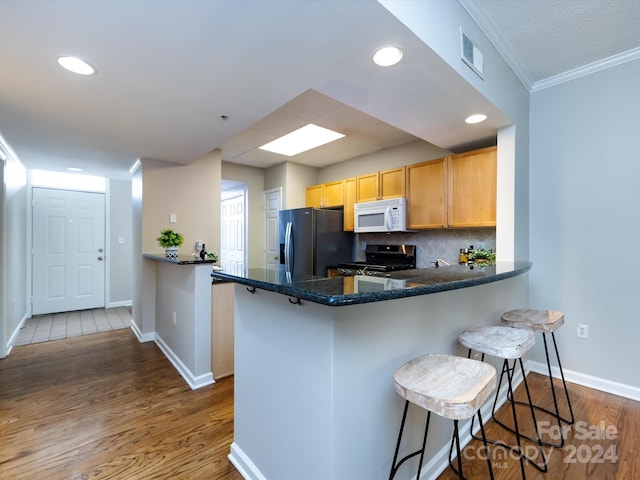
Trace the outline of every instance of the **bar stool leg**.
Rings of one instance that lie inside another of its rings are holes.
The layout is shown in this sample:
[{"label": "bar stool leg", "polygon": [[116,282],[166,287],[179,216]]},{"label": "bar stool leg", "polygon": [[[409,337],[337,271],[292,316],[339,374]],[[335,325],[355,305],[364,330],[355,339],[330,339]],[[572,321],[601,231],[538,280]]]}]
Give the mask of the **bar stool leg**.
[{"label": "bar stool leg", "polygon": [[[573,412],[566,383],[561,363],[558,349],[555,336],[555,332],[551,332],[554,347],[563,385],[565,396],[568,406],[570,414],[570,419],[566,419],[560,416],[558,407],[556,402],[556,411],[560,419],[566,423],[572,425],[575,421]],[[545,352],[547,348],[546,337],[544,342],[545,346]],[[547,353],[547,361],[549,365],[548,356],[548,351]],[[551,379],[551,373],[550,376]],[[555,394],[554,397],[555,400]]]},{"label": "bar stool leg", "polygon": [[[451,469],[458,474],[459,480],[465,480],[462,471],[462,462],[458,424],[458,420],[454,420],[454,430],[450,446],[449,457],[449,464]],[[487,440],[480,410],[478,410],[477,414],[481,432],[481,436],[486,457],[489,474],[491,480],[494,480],[494,476],[492,466],[488,444],[491,440]],[[453,465],[451,456],[453,451],[454,443],[455,441],[458,468],[456,469]],[[475,414],[473,418],[475,421]]]},{"label": "bar stool leg", "polygon": [[389,478],[389,480],[392,480],[400,467],[404,462],[417,455],[420,454],[420,460],[416,480],[419,480],[421,470],[424,456],[430,420],[431,412],[427,410],[427,416],[422,448],[405,456],[397,463],[397,459],[399,451],[409,405],[410,402],[406,399],[397,442]]},{"label": "bar stool leg", "polygon": [[[495,422],[504,428],[522,438],[538,444],[541,458],[541,463],[535,462],[529,457],[525,457],[532,465],[545,474],[548,468],[546,456],[543,449],[543,445],[554,447],[560,446],[556,444],[542,441],[538,426],[537,420],[535,414],[535,408],[533,404],[522,360],[520,357],[519,362],[528,402],[514,401],[512,389],[508,389],[507,398],[512,406],[512,411],[515,407],[515,404],[526,405],[529,409],[536,434],[535,438],[525,435],[519,431],[517,423],[514,420],[514,429],[505,424],[495,416],[495,412],[497,395],[492,409],[492,414]],[[514,365],[511,370],[512,380],[515,369],[515,359]],[[504,374],[504,366],[503,371]]]}]

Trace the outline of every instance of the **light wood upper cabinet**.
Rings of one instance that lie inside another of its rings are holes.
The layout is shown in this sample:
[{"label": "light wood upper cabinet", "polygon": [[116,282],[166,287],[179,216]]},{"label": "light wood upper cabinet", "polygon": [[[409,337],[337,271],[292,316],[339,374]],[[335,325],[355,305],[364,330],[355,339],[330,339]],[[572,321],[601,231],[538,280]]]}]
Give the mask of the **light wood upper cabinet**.
[{"label": "light wood upper cabinet", "polygon": [[344,210],[343,231],[354,231],[354,206],[356,199],[356,177],[352,177],[344,180]]},{"label": "light wood upper cabinet", "polygon": [[342,180],[307,187],[306,192],[306,206],[317,208],[342,206],[344,203],[344,181]]},{"label": "light wood upper cabinet", "polygon": [[443,228],[447,226],[447,199],[446,190],[447,158],[441,158],[412,165],[406,166],[407,202],[408,207],[407,229]]},{"label": "light wood upper cabinet", "polygon": [[340,206],[344,205],[344,183],[343,179],[338,181],[330,182],[324,184],[323,195],[323,207],[329,207]]},{"label": "light wood upper cabinet", "polygon": [[392,198],[405,197],[405,166],[360,176],[356,177],[356,202],[365,202]]},{"label": "light wood upper cabinet", "polygon": [[356,202],[364,202],[373,201],[378,199],[379,183],[379,176],[378,172],[370,173],[371,174],[361,175],[356,177]]},{"label": "light wood upper cabinet", "polygon": [[405,195],[405,177],[406,167],[401,167],[379,172],[380,176],[379,191],[380,189],[380,199],[384,199],[404,197]]},{"label": "light wood upper cabinet", "polygon": [[306,207],[320,208],[322,206],[323,194],[323,185],[322,184],[318,185],[312,186],[306,188]]},{"label": "light wood upper cabinet", "polygon": [[487,227],[496,225],[497,160],[497,147],[490,147],[452,156],[448,160],[448,226],[453,227]]}]

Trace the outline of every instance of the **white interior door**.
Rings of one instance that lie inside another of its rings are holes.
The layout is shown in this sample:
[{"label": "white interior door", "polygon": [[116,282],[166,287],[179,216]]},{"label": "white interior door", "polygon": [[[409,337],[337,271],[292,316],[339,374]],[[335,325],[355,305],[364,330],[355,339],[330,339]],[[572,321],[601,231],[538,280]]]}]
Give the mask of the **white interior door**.
[{"label": "white interior door", "polygon": [[32,210],[33,225],[32,314],[40,314],[105,307],[105,198],[104,194],[40,188],[33,188],[33,197]]},{"label": "white interior door", "polygon": [[279,235],[278,214],[281,209],[281,188],[275,188],[264,192],[265,198],[266,226],[265,224],[265,267],[275,278],[278,272],[279,254]]},{"label": "white interior door", "polygon": [[245,270],[245,197],[244,192],[240,192],[238,195],[221,200],[221,244],[220,265],[227,273],[242,275]]}]

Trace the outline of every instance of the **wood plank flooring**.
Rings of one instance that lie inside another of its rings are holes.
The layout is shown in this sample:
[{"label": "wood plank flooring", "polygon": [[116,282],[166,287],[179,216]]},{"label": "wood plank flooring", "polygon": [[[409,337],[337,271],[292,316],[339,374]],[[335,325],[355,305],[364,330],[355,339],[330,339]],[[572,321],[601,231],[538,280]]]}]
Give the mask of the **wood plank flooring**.
[{"label": "wood plank flooring", "polygon": [[[140,344],[129,329],[14,348],[10,356],[0,361],[0,480],[44,479],[61,480],[97,479],[118,480],[166,479],[177,480],[243,480],[227,458],[233,435],[233,377],[220,380],[216,384],[192,391],[153,343]],[[640,479],[640,441],[640,403],[571,384],[570,391],[578,424],[569,430],[565,447],[550,450],[548,473],[542,474],[530,465],[525,466],[529,480]],[[485,460],[477,458],[478,442],[473,441],[463,453],[465,474],[470,479],[487,479]],[[495,480],[521,479],[517,459],[496,460]],[[535,402],[550,403],[546,377],[530,373],[529,378]],[[487,435],[509,441],[514,439],[491,420],[487,425]],[[523,425],[529,417],[526,410],[518,408],[518,419]],[[458,478],[447,469],[438,480],[448,480]],[[498,414],[508,422],[510,412],[503,409]],[[409,478],[409,474],[400,473],[398,478]],[[541,414],[539,421],[550,420]]]},{"label": "wood plank flooring", "polygon": [[224,379],[213,385],[192,391],[153,343],[140,344],[129,329],[14,348],[11,355],[0,361],[0,479],[74,479],[202,479],[243,480],[226,457],[232,440],[233,420],[233,377]]},{"label": "wood plank flooring", "polygon": [[[576,422],[571,428],[567,427],[565,445],[561,448],[543,448],[548,460],[548,472],[543,474],[525,461],[525,471],[527,480],[582,480],[586,479],[603,480],[631,480],[640,479],[640,402],[627,399],[577,385],[568,383],[569,391]],[[474,440],[463,450],[463,471],[468,479],[489,479],[485,457],[478,458],[483,443]],[[531,372],[527,377],[534,404],[553,410],[553,402],[547,377]],[[489,454],[493,460],[495,480],[509,480],[521,478],[520,466],[517,457],[502,459],[500,451],[496,450]],[[536,411],[537,424],[543,427],[543,439],[552,442],[560,440],[557,424],[550,415]],[[486,430],[487,437],[515,445],[515,437],[493,421],[489,421]],[[525,427],[525,433],[531,436],[535,435],[530,413],[525,407],[517,407],[518,424]],[[511,407],[503,406],[496,416],[507,425],[513,426]],[[453,480],[459,478],[450,468],[440,475],[439,480]],[[535,444],[525,441],[523,445],[526,452],[539,455]],[[522,384],[516,392],[516,399],[525,400],[526,395]],[[556,381],[557,388],[561,388],[561,382]],[[559,400],[562,414],[563,403]]]}]

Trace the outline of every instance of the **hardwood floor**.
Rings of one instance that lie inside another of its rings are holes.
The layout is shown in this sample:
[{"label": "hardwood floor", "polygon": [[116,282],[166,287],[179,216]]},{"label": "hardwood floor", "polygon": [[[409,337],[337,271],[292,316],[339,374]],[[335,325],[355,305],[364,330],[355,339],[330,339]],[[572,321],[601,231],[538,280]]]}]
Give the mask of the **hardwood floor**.
[{"label": "hardwood floor", "polygon": [[[181,480],[243,480],[227,458],[233,435],[233,377],[220,380],[216,384],[192,391],[153,343],[140,344],[129,329],[14,348],[10,356],[0,361],[0,480],[30,479],[75,480],[83,479],[136,480],[162,479]],[[570,389],[577,422],[569,431],[565,448],[550,449],[548,473],[542,474],[530,465],[525,466],[529,480],[640,479],[639,449],[640,403],[571,384]],[[463,452],[465,473],[468,479],[487,479],[485,460],[476,458],[479,442],[473,441]],[[508,459],[494,462],[495,480],[520,479],[518,460]],[[535,401],[550,404],[546,377],[530,373],[529,379]],[[511,441],[509,434],[493,422],[487,422],[488,437]],[[447,469],[438,480],[456,479],[454,473]],[[524,423],[528,418],[526,410],[519,408],[519,422]],[[498,414],[507,421],[509,412],[503,408]],[[538,421],[550,420],[540,414]]]},{"label": "hardwood floor", "polygon": [[0,361],[0,479],[75,479],[202,479],[243,480],[226,457],[232,439],[233,421],[233,377],[224,379],[211,386],[192,391],[153,343],[140,344],[129,329],[38,344],[15,347],[11,355]]},{"label": "hardwood floor", "polygon": [[[569,390],[576,422],[571,428],[567,427],[567,433],[564,448],[544,448],[548,461],[548,472],[543,474],[525,461],[525,472],[527,480],[581,480],[585,479],[604,480],[625,480],[640,479],[640,444],[638,438],[640,431],[640,402],[627,399],[577,385],[568,383]],[[482,446],[482,442],[474,440],[463,451],[463,470],[467,478],[478,479],[489,478],[485,457],[478,459],[476,453]],[[496,450],[489,454],[493,460],[495,480],[511,480],[521,478],[520,467],[517,457],[504,460],[499,457],[500,453]],[[547,376],[531,373],[527,376],[534,403],[552,409],[553,405]],[[559,429],[550,415],[536,411],[537,423],[544,427],[542,439],[552,442],[559,440]],[[501,440],[515,446],[515,436],[491,420],[487,424],[486,433],[488,438]],[[519,426],[524,424],[527,435],[535,435],[529,411],[521,406],[517,408]],[[513,425],[511,411],[505,403],[496,415],[507,425]],[[440,475],[439,480],[453,480],[459,478],[450,468]],[[524,451],[539,455],[536,444],[524,441]],[[516,399],[527,399],[522,384],[516,392]],[[559,389],[561,382],[555,382]],[[565,403],[560,402],[561,410]]]}]

